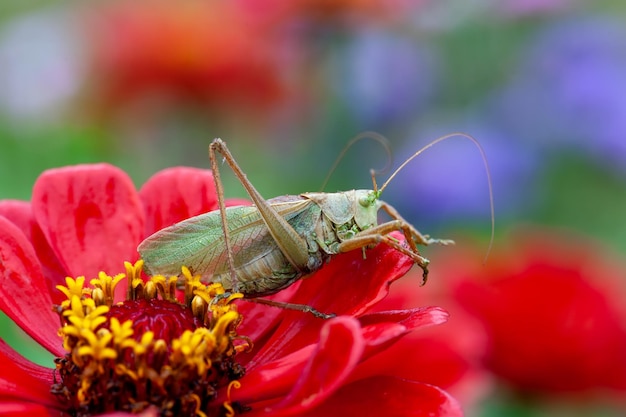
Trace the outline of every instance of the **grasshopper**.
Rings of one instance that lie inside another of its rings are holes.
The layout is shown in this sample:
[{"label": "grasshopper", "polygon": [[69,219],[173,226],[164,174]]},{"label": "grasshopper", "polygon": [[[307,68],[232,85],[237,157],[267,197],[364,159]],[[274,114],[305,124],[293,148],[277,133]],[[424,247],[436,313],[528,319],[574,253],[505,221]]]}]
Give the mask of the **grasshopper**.
[{"label": "grasshopper", "polygon": [[[209,155],[218,197],[219,209],[193,217],[161,230],[144,240],[138,248],[148,274],[179,275],[182,266],[186,266],[195,274],[199,274],[208,282],[221,283],[226,291],[239,292],[257,302],[311,312],[318,317],[331,317],[306,306],[275,302],[258,298],[276,293],[303,277],[319,269],[334,255],[358,249],[364,249],[383,243],[408,256],[423,269],[423,284],[427,279],[429,261],[419,253],[417,245],[452,244],[451,240],[432,239],[427,235],[423,235],[410,224],[391,206],[378,197],[397,173],[411,160],[432,145],[453,135],[448,135],[430,143],[404,162],[378,190],[372,170],[373,190],[355,190],[333,193],[313,192],[277,197],[266,201],[247,178],[222,140],[217,138],[210,144]],[[217,155],[219,151],[255,204],[250,206],[225,207]],[[405,246],[389,234],[394,231],[402,231],[406,241]],[[381,209],[391,217],[390,221],[378,224],[378,213]],[[475,142],[485,159],[483,150],[475,139],[462,135]]]}]

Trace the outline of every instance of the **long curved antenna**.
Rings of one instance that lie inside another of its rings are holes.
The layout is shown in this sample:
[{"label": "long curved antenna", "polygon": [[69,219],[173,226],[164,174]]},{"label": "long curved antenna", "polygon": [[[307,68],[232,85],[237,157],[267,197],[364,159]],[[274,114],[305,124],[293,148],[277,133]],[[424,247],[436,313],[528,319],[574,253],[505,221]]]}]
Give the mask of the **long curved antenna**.
[{"label": "long curved antenna", "polygon": [[437,138],[420,149],[407,159],[395,170],[378,191],[379,195],[384,190],[391,181],[408,163],[428,149],[442,141],[455,137],[462,137],[472,141],[478,149],[481,155],[483,161],[488,182],[489,197],[491,220],[491,232],[490,239],[484,261],[485,263],[488,256],[492,249],[495,235],[495,216],[492,181],[488,162],[483,148],[477,139],[468,134],[460,132],[456,132]]},{"label": "long curved antenna", "polygon": [[365,139],[373,139],[382,145],[386,152],[387,156],[387,163],[381,170],[371,170],[376,174],[381,174],[387,171],[391,166],[392,161],[391,154],[391,147],[387,138],[379,133],[371,131],[366,131],[359,134],[350,140],[342,150],[332,166],[322,184],[321,191],[325,188],[330,178],[345,155],[350,148],[359,141]]}]

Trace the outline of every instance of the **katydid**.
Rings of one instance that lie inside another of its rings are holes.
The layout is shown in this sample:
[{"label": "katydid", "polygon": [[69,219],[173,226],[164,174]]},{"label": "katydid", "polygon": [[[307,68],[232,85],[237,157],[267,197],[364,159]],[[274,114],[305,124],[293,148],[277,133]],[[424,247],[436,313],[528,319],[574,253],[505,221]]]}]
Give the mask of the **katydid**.
[{"label": "katydid", "polygon": [[[249,181],[222,140],[217,138],[210,144],[209,152],[220,209],[193,217],[156,232],[141,243],[138,248],[148,274],[180,275],[182,266],[188,267],[193,274],[200,274],[206,282],[221,283],[226,291],[240,292],[247,298],[261,297],[273,294],[287,287],[302,277],[319,269],[334,255],[358,249],[364,249],[382,243],[410,257],[423,271],[423,284],[427,279],[429,261],[418,252],[417,245],[452,244],[451,240],[432,239],[427,235],[423,235],[404,219],[393,207],[379,199],[382,192],[399,171],[410,161],[429,147],[453,135],[448,135],[432,142],[407,159],[378,190],[373,171],[373,190],[355,190],[333,193],[314,192],[277,197],[266,201]],[[225,207],[216,151],[222,155],[248,193],[254,204],[250,206]],[[381,208],[391,217],[390,221],[378,224],[378,212]],[[394,231],[402,231],[407,244],[401,243],[389,234]],[[318,316],[329,317],[307,306],[287,306],[308,311]],[[460,134],[475,142],[486,162],[483,150],[474,138]],[[266,300],[258,299],[267,304],[277,304]]]}]

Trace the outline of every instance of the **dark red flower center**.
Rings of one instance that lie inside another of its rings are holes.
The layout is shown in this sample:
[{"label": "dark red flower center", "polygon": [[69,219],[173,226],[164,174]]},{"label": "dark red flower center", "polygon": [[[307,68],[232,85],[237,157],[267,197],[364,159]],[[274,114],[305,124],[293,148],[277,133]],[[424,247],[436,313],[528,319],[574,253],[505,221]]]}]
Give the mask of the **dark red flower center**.
[{"label": "dark red flower center", "polygon": [[204,325],[197,317],[194,317],[190,309],[180,304],[160,299],[140,299],[127,301],[112,306],[106,316],[109,319],[114,316],[122,323],[128,320],[132,320],[135,340],[140,340],[141,336],[148,331],[153,332],[156,339],[161,339],[170,342],[175,339],[180,337],[185,330],[194,330]]}]

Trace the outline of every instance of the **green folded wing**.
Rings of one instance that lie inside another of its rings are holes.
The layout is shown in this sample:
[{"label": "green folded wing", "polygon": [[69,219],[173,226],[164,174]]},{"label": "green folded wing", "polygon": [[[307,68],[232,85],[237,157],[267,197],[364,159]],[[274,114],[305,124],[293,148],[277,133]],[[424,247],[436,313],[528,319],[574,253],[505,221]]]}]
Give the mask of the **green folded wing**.
[{"label": "green folded wing", "polygon": [[[218,210],[196,216],[161,230],[144,240],[138,247],[138,251],[145,263],[143,268],[151,275],[180,275],[182,266],[187,266],[195,274],[206,275],[219,274],[228,270],[227,256],[221,221],[220,211]],[[273,252],[279,250],[255,206],[240,206],[226,208],[226,214],[230,240],[236,269],[249,265]],[[315,220],[316,205],[310,201],[294,196],[290,198],[283,197],[268,201],[272,207],[298,230],[305,232]]]}]

